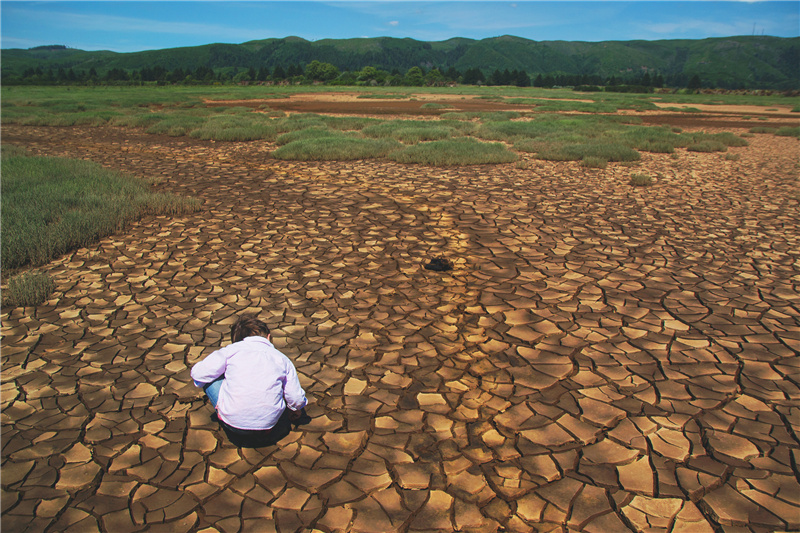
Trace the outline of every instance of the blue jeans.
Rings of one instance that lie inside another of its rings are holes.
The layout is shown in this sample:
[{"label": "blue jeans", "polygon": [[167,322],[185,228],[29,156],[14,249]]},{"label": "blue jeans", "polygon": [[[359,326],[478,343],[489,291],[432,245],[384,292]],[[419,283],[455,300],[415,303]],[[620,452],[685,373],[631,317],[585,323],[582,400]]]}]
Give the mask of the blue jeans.
[{"label": "blue jeans", "polygon": [[222,383],[225,378],[221,376],[214,381],[204,386],[204,391],[208,397],[213,406],[216,408],[217,402],[218,404],[219,393]]}]

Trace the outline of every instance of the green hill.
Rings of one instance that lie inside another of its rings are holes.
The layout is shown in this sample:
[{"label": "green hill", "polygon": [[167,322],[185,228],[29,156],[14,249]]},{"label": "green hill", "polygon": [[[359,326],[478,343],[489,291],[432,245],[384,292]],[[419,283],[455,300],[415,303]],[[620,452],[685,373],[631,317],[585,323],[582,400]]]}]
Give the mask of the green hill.
[{"label": "green hill", "polygon": [[313,42],[297,37],[251,41],[241,44],[218,44],[128,53],[76,50],[58,46],[2,50],[2,75],[5,82],[12,82],[31,69],[88,71],[92,68],[100,76],[115,68],[128,72],[157,67],[171,71],[178,69],[193,71],[199,67],[208,67],[212,70],[304,66],[314,60],[335,65],[342,71],[357,71],[367,66],[403,73],[415,66],[428,70],[435,67],[442,71],[453,68],[461,72],[476,68],[488,75],[496,70],[519,70],[531,76],[555,74],[598,76],[604,79],[614,76],[622,81],[635,79],[646,73],[662,75],[668,85],[681,86],[695,74],[707,85],[728,88],[800,89],[800,38],[783,38],[764,36],[746,36],[692,40],[576,42],[558,41],[534,41],[512,36],[502,36],[480,40],[458,38],[437,42],[425,42],[407,38],[325,39]]}]

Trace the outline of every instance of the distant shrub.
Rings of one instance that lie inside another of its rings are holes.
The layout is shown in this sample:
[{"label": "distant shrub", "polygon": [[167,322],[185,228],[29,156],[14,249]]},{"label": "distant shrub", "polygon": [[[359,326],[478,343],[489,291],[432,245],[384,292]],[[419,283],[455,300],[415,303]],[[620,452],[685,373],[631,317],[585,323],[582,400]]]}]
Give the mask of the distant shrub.
[{"label": "distant shrub", "polygon": [[579,86],[575,86],[573,90],[577,92],[600,92],[603,90],[601,87],[594,85],[577,85]]}]

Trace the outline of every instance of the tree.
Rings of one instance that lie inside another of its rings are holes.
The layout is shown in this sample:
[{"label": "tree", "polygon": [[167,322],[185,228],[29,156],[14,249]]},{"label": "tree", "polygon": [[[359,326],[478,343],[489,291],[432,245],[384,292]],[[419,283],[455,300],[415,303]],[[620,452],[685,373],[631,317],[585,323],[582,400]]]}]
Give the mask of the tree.
[{"label": "tree", "polygon": [[512,74],[514,79],[513,84],[519,87],[529,87],[531,83],[530,82],[530,77],[523,71],[517,71],[515,70]]},{"label": "tree", "polygon": [[465,71],[462,82],[468,85],[478,85],[484,82],[485,79],[481,71],[477,68],[470,68]]},{"label": "tree", "polygon": [[387,71],[379,70],[372,66],[365,66],[362,70],[356,73],[357,81],[366,84],[382,84],[386,79],[388,75]]},{"label": "tree", "polygon": [[451,66],[444,74],[445,79],[453,82],[457,82],[461,76],[460,72],[456,68]]},{"label": "tree", "polygon": [[405,75],[405,79],[406,85],[413,86],[422,86],[424,83],[424,75],[421,68],[416,66],[409,69]]},{"label": "tree", "polygon": [[444,78],[438,69],[434,68],[428,72],[425,76],[425,84],[429,86],[433,86],[440,85],[444,80]]},{"label": "tree", "polygon": [[233,81],[238,84],[251,81],[252,79],[248,71],[243,71],[238,73],[234,76]]},{"label": "tree", "polygon": [[696,74],[692,76],[687,85],[687,88],[692,90],[696,90],[701,88],[702,87],[702,83],[700,78],[698,74]]},{"label": "tree", "polygon": [[328,81],[337,78],[340,74],[339,69],[330,63],[325,63],[315,60],[307,65],[304,73],[307,79],[314,81]]}]

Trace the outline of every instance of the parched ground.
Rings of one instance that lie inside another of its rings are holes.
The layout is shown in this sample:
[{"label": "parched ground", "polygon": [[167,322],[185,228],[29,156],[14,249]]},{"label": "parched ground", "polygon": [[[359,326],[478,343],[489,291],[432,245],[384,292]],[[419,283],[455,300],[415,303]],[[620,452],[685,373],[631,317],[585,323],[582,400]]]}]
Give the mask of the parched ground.
[{"label": "parched ground", "polygon": [[[545,162],[441,169],[384,162],[290,163],[270,159],[268,142],[214,143],[107,128],[3,128],[3,142],[27,147],[32,153],[90,159],[136,175],[162,178],[161,189],[201,198],[204,209],[188,217],[147,217],[128,231],[47,265],[59,292],[37,309],[2,309],[2,529],[9,532],[248,531],[581,531],[768,532],[800,529],[800,217],[797,139],[758,134],[730,160],[722,154],[644,154],[640,167],[581,168],[578,164]],[[191,365],[224,343],[236,314],[259,310],[273,328],[278,346],[294,361],[310,399],[310,422],[270,449],[238,449],[229,444],[188,376]],[[713,131],[725,117],[703,115],[682,126]],[[442,254],[456,264],[451,272],[426,271],[424,264]],[[659,175],[653,187],[627,185],[631,172]]]}]

